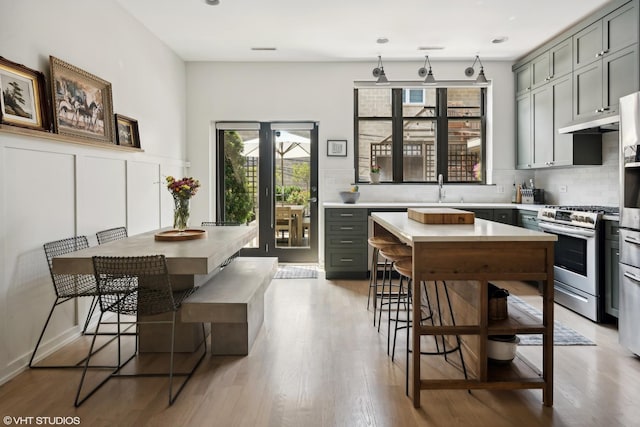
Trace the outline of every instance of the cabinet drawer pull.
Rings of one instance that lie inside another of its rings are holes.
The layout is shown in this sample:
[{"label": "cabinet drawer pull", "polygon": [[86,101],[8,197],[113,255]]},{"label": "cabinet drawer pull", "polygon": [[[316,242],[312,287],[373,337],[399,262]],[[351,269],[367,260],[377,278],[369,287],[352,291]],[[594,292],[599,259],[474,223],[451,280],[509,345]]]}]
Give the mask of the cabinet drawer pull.
[{"label": "cabinet drawer pull", "polygon": [[353,217],[353,214],[349,213],[341,213],[340,216],[343,217]]},{"label": "cabinet drawer pull", "polygon": [[625,242],[630,243],[637,245],[640,245],[640,241],[632,237],[626,237],[624,240]]},{"label": "cabinet drawer pull", "polygon": [[351,258],[341,258],[340,261],[343,262],[351,262],[354,260]]},{"label": "cabinet drawer pull", "polygon": [[341,240],[340,243],[343,244],[351,244],[354,242],[351,240]]},{"label": "cabinet drawer pull", "polygon": [[340,230],[353,230],[354,228],[355,227],[350,227],[342,226],[341,225]]},{"label": "cabinet drawer pull", "polygon": [[640,277],[639,277],[632,273],[625,271],[623,275],[628,278],[636,282],[640,283]]}]

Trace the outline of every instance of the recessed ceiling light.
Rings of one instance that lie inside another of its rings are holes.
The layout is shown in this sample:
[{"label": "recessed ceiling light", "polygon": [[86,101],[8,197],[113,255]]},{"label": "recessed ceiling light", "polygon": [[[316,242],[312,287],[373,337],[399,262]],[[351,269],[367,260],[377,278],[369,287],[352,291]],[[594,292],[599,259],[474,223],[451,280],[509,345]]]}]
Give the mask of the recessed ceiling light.
[{"label": "recessed ceiling light", "polygon": [[221,0],[205,0],[205,3],[209,5],[219,5],[220,1]]},{"label": "recessed ceiling light", "polygon": [[506,36],[498,36],[500,37],[496,37],[490,41],[494,44],[498,44],[506,42],[508,39],[508,37]]},{"label": "recessed ceiling light", "polygon": [[256,51],[275,51],[278,49],[275,47],[252,47],[251,50]]},{"label": "recessed ceiling light", "polygon": [[375,41],[379,44],[384,44],[389,42],[389,39],[386,37],[380,37]]},{"label": "recessed ceiling light", "polygon": [[418,50],[425,51],[430,50],[442,50],[445,48],[442,46],[420,46],[419,45]]}]

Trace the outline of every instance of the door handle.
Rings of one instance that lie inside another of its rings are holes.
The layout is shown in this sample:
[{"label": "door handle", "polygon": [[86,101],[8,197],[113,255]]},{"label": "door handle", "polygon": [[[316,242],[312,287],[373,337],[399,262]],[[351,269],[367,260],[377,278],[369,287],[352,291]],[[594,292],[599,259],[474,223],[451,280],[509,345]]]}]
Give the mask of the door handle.
[{"label": "door handle", "polygon": [[318,200],[317,197],[313,197],[309,199],[309,202],[313,203],[317,203]]}]

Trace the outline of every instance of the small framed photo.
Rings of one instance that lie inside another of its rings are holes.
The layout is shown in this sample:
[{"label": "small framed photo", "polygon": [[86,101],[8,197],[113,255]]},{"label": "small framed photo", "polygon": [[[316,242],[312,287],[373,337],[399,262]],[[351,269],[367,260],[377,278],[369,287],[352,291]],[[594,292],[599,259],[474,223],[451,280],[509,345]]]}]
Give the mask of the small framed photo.
[{"label": "small framed photo", "polygon": [[50,55],[52,95],[54,108],[54,127],[58,134],[71,136],[90,141],[114,144],[114,120],[111,84],[104,80],[79,68]]},{"label": "small framed photo", "polygon": [[8,60],[0,56],[0,123],[44,131],[49,131],[49,115],[47,105],[44,74]]},{"label": "small framed photo", "polygon": [[327,156],[347,157],[347,140],[327,140]]},{"label": "small framed photo", "polygon": [[116,127],[116,140],[118,145],[137,148],[140,148],[140,140],[137,120],[118,114],[115,115]]}]

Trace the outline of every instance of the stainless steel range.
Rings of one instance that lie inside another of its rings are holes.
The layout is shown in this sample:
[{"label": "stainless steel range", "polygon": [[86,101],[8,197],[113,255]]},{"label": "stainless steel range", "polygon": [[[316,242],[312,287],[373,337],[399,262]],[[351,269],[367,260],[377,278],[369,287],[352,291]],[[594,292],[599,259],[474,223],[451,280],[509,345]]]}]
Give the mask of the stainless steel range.
[{"label": "stainless steel range", "polygon": [[555,301],[560,304],[596,322],[602,321],[604,309],[604,254],[601,249],[603,236],[602,217],[605,213],[610,214],[618,214],[618,208],[601,206],[546,206],[538,211],[539,228],[543,231],[558,235],[554,253]]}]

